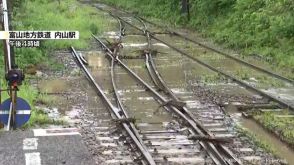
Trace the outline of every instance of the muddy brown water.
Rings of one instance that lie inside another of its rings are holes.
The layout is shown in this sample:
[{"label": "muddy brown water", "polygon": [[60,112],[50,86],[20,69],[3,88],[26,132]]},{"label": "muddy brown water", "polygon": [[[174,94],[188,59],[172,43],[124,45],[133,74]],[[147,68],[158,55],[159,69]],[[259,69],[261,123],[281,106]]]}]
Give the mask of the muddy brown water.
[{"label": "muddy brown water", "polygon": [[[118,87],[118,92],[128,113],[129,117],[134,117],[138,120],[136,122],[140,130],[147,130],[164,129],[164,124],[171,121],[171,116],[160,108],[158,104],[148,92],[143,88],[126,72],[120,67],[116,65],[115,69],[115,73],[116,83]],[[111,81],[110,72],[110,63],[105,57],[99,53],[87,52],[86,57],[89,61],[89,66],[94,77],[97,82],[102,88],[107,95],[111,100],[111,101],[116,107],[116,101],[114,100]],[[145,62],[141,60],[131,60],[131,62],[128,61],[128,65],[141,77],[145,79],[149,78],[147,73],[144,70],[146,69],[144,67],[140,67]],[[101,63],[96,61],[102,61]]]},{"label": "muddy brown water", "polygon": [[248,119],[242,118],[241,121],[242,126],[245,128],[246,128],[255,135],[256,135],[257,138],[263,141],[265,141],[276,151],[276,155],[281,158],[287,160],[287,161],[289,164],[290,165],[294,165],[294,152],[290,147],[289,149],[288,145],[281,141],[275,136],[271,133],[266,130],[253,120],[252,119]]},{"label": "muddy brown water", "polygon": [[[46,80],[39,82],[38,87],[40,92],[50,94],[49,96],[46,96],[46,94],[42,100],[42,96],[40,101],[42,101],[50,107],[52,106],[57,107],[58,107],[58,112],[63,115],[67,113],[66,112],[71,110],[73,102],[78,101],[79,97],[70,98],[69,92],[70,93],[75,93],[76,86],[75,88],[74,84],[75,80],[83,84],[89,83],[83,78],[85,77],[76,78],[76,80],[55,79],[50,80]],[[79,93],[75,94],[78,96]]]},{"label": "muddy brown water", "polygon": [[67,81],[62,79],[53,79],[51,80],[44,80],[39,83],[38,87],[40,92],[43,93],[60,93],[64,92],[68,89],[70,88],[70,87]]},{"label": "muddy brown water", "polygon": [[[294,151],[285,143],[281,141],[278,137],[274,135],[270,132],[265,129],[253,119],[249,118],[244,118],[243,116],[239,119],[239,124],[244,128],[255,135],[258,139],[265,142],[270,145],[270,147],[274,149],[276,155],[281,158],[286,160],[289,164],[290,165],[294,165]],[[226,109],[227,113],[231,115],[234,114],[239,113],[235,106],[231,105],[230,105],[226,107]]]},{"label": "muddy brown water", "polygon": [[158,35],[159,38],[171,44],[187,53],[192,56],[197,58],[206,63],[237,78],[252,86],[253,86],[278,99],[282,100],[290,105],[294,106],[294,85],[281,80],[270,76],[264,73],[257,71],[254,69],[244,65],[240,64],[233,60],[217,53],[207,50],[193,43],[185,41],[182,39],[169,35]]},{"label": "muddy brown water", "polygon": [[[119,90],[119,93],[130,116],[136,116],[138,127],[142,130],[152,130],[160,128],[164,129],[164,125],[172,120],[171,116],[162,108],[158,104],[143,87],[124,71],[121,67],[117,66],[115,69],[116,82]],[[187,80],[186,78],[188,74],[192,77],[199,77],[199,75],[205,76],[214,73],[209,70],[190,60],[185,58],[181,55],[163,45],[156,44],[153,40],[154,47],[161,52],[155,58],[155,62],[161,75],[168,85],[170,87],[175,91],[186,91],[187,85]],[[87,57],[91,70],[95,78],[105,91],[110,98],[112,98],[112,103],[116,104],[112,96],[113,96],[110,77],[110,68],[109,61],[100,53],[89,53]],[[146,45],[142,36],[124,37],[124,44],[123,55],[129,55],[133,56],[138,54],[140,50],[146,49]],[[150,84],[152,83],[145,67],[145,59],[137,59],[135,60],[124,60],[125,63],[136,73]],[[214,63],[220,67],[222,63],[225,63],[226,68],[230,68],[233,72],[238,66],[227,60],[219,57],[213,57],[212,59],[208,59],[208,62]],[[208,53],[201,48],[194,48],[198,50],[193,50],[196,56]],[[231,84],[227,84],[226,91],[234,91],[238,92],[235,87],[230,87]],[[178,43],[174,42],[175,44],[182,45],[186,44],[186,48],[191,48],[194,46],[190,46],[183,42]],[[173,41],[173,39],[167,37],[169,41]],[[246,95],[254,95],[251,93],[246,93]],[[289,162],[292,162],[286,158]],[[219,59],[223,60],[218,61]]]}]

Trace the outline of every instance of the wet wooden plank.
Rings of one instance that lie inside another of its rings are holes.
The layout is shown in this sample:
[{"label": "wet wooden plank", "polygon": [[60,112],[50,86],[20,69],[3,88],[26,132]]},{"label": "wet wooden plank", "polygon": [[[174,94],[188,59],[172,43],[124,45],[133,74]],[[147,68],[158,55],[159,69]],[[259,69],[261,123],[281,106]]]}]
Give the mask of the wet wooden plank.
[{"label": "wet wooden plank", "polygon": [[188,164],[199,165],[204,165],[205,161],[204,158],[200,157],[192,157],[194,158],[188,157],[173,157],[169,158],[165,158],[167,159],[165,161],[164,158],[155,158],[155,160],[157,163],[164,162],[169,162],[175,164],[173,163],[180,164],[186,164],[190,163]]},{"label": "wet wooden plank", "polygon": [[173,149],[157,149],[159,150],[155,149],[157,150],[153,149],[149,149],[149,152],[153,153],[157,154],[155,153],[162,154],[186,154],[191,153],[195,154],[196,153],[200,153],[200,150],[196,148],[192,149],[181,149],[175,148]]},{"label": "wet wooden plank", "polygon": [[181,146],[190,145],[194,145],[196,144],[192,141],[187,140],[183,141],[149,141],[145,144],[147,145],[158,146],[172,146],[177,145]]}]

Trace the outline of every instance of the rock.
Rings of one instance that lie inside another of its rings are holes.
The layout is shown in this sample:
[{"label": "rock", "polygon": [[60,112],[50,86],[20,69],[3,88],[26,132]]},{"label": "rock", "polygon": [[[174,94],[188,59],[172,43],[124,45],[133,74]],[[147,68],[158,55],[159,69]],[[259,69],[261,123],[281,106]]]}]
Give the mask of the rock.
[{"label": "rock", "polygon": [[71,76],[75,76],[80,74],[80,69],[73,69],[70,73]]},{"label": "rock", "polygon": [[35,74],[37,77],[42,77],[44,75],[43,72],[37,70]]},{"label": "rock", "polygon": [[35,75],[37,71],[37,66],[35,65],[28,65],[24,70],[25,74],[28,74]]}]

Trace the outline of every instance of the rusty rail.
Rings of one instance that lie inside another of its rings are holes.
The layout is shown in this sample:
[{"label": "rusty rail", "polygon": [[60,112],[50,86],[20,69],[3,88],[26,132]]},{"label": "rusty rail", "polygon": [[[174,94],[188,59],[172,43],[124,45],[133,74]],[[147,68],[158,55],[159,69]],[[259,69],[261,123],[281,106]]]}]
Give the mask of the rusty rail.
[{"label": "rusty rail", "polygon": [[[186,121],[193,130],[194,134],[197,134],[202,136],[206,135],[209,131],[204,128],[199,121],[195,122],[196,120],[191,115],[187,115],[180,110],[175,107],[168,104],[167,104],[163,106],[165,107],[165,108],[172,111],[180,117]],[[211,142],[199,142],[203,148],[207,150],[209,155],[213,159],[215,163],[219,165],[223,165],[232,164],[232,162],[227,160],[223,156],[218,150],[216,145]],[[133,71],[116,56],[116,60],[120,65],[123,68],[133,77],[147,89],[161,102],[159,103],[166,103],[170,100],[168,100],[160,94],[143,80]],[[106,52],[106,55],[111,58],[114,58],[115,56],[111,50],[97,37],[93,36]],[[238,161],[232,161],[234,162],[233,164],[243,164]],[[209,135],[213,137],[213,133]],[[202,131],[205,130],[207,131]]]},{"label": "rusty rail", "polygon": [[[96,91],[99,96],[101,96],[104,102],[107,106],[111,113],[112,113],[115,115],[116,119],[122,120],[127,118],[124,113],[120,113],[123,111],[121,109],[113,105],[109,99],[107,97],[100,86],[98,85],[90,73],[73,47],[70,48],[73,56],[78,65],[84,72],[87,78],[91,84],[92,84]],[[140,137],[137,137],[135,132],[139,132],[132,129],[134,128],[128,123],[130,122],[122,122],[121,124],[133,141],[138,149],[139,149],[145,159],[146,162],[150,165],[155,165],[155,162],[152,157],[150,153],[146,148],[142,142],[142,138],[141,140]]]}]

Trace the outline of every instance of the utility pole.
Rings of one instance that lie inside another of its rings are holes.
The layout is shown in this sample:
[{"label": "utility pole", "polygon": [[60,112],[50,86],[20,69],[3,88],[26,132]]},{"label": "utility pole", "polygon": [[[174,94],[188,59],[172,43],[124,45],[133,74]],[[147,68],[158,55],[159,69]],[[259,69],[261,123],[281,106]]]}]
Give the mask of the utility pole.
[{"label": "utility pole", "polygon": [[[11,58],[10,60],[11,51],[9,43],[9,40],[7,39],[2,41],[4,42],[4,50],[5,56],[4,54],[5,68],[5,72],[7,73],[11,68],[11,62],[10,64]],[[6,0],[2,0],[1,2],[2,6],[3,18],[2,23],[3,29],[1,30],[6,31],[8,32],[9,30],[9,26],[8,13],[7,2]]]},{"label": "utility pole", "polygon": [[[13,30],[12,22],[13,10],[14,0],[10,0],[7,2],[8,4],[7,3],[8,7],[8,12],[9,26],[9,30]],[[12,69],[15,69],[17,67],[15,61],[15,56],[13,47],[10,47],[11,65]]]}]

